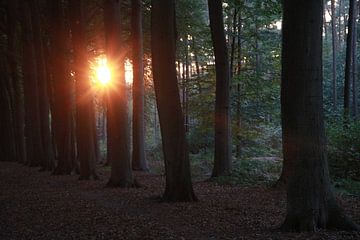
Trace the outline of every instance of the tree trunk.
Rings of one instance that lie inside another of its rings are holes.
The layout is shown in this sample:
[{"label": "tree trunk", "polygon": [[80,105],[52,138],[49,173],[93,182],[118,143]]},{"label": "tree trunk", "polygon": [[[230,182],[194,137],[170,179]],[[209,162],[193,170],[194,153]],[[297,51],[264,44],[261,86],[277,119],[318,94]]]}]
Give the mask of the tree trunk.
[{"label": "tree trunk", "polygon": [[127,98],[127,94],[124,70],[124,50],[122,46],[124,42],[122,32],[120,14],[120,5],[122,1],[116,0],[104,0],[104,21],[106,48],[108,60],[110,64],[113,68],[112,85],[108,91],[107,108],[108,155],[111,165],[111,176],[107,185],[110,187],[136,187],[132,172],[131,166],[128,121]]},{"label": "tree trunk", "polygon": [[89,67],[88,63],[86,35],[85,28],[85,17],[84,0],[70,0],[69,4],[70,14],[70,21],[74,54],[74,64],[76,95],[76,132],[77,158],[80,164],[79,168],[80,174],[80,180],[98,179],[95,169],[96,157],[95,145],[94,141],[95,130],[94,123],[95,113],[94,115],[93,96],[91,90],[91,84],[88,75],[88,71]]},{"label": "tree trunk", "polygon": [[336,68],[337,52],[338,46],[337,42],[336,25],[336,17],[335,0],[331,0],[331,18],[332,38],[332,97],[333,109],[336,110],[337,98],[337,86],[336,82],[337,74]]},{"label": "tree trunk", "polygon": [[351,90],[350,86],[352,81],[353,73],[353,58],[354,35],[355,24],[356,20],[355,19],[356,15],[355,14],[357,5],[356,4],[356,0],[350,0],[349,14],[348,21],[348,30],[346,48],[345,72],[344,91],[344,123],[345,127],[347,125],[349,121],[350,111],[350,102],[351,94],[350,90]]},{"label": "tree trunk", "polygon": [[357,52],[357,44],[358,28],[356,19],[358,18],[358,10],[359,5],[357,0],[355,3],[354,13],[354,23],[353,36],[352,57],[352,107],[352,115],[356,121],[358,114],[358,100],[357,102],[358,94],[358,90],[357,86],[358,80],[358,73]]},{"label": "tree trunk", "polygon": [[74,168],[73,159],[73,145],[72,134],[73,116],[72,109],[73,87],[70,77],[70,72],[68,68],[68,51],[67,46],[68,42],[69,32],[65,24],[65,18],[63,6],[63,2],[60,0],[53,0],[48,2],[49,12],[50,36],[51,72],[53,92],[52,121],[53,132],[55,141],[57,156],[57,165],[54,171],[54,174],[64,175],[65,174],[70,174]]},{"label": "tree trunk", "polygon": [[39,4],[38,0],[31,0],[30,4],[32,15],[33,28],[34,36],[34,41],[36,57],[36,64],[38,76],[39,108],[40,112],[41,134],[42,144],[44,152],[44,155],[40,164],[41,164],[42,170],[54,170],[55,160],[52,143],[52,138],[50,130],[50,121],[49,117],[50,111],[50,107],[47,89],[47,84],[48,78],[47,71],[45,61],[43,40],[43,36],[40,17]]},{"label": "tree trunk", "polygon": [[166,186],[163,200],[171,202],[184,201],[195,201],[196,199],[192,186],[190,168],[188,148],[185,133],[184,118],[182,114],[176,75],[175,56],[176,56],[175,37],[175,0],[152,0],[151,27],[152,38],[151,41],[154,84],[159,115],[163,146],[166,176]]},{"label": "tree trunk", "polygon": [[134,170],[147,171],[149,170],[146,159],[145,154],[144,124],[144,89],[143,66],[143,45],[142,22],[142,8],[140,0],[132,0],[132,41],[133,59],[132,63],[133,65],[133,132],[132,136],[133,144],[132,163],[132,167]]},{"label": "tree trunk", "polygon": [[229,99],[230,83],[230,74],[227,48],[224,29],[223,19],[222,4],[222,0],[208,0],[210,22],[211,34],[214,49],[216,74],[216,92],[215,115],[215,147],[214,166],[212,174],[212,177],[216,177],[224,175],[228,175],[231,173],[232,165],[231,154],[230,111]]},{"label": "tree trunk", "polygon": [[[325,135],[323,109],[322,68],[322,15],[323,5],[322,1],[304,0],[295,0],[291,1],[284,1],[282,57],[282,71],[281,102],[283,137],[283,151],[284,159],[293,164],[293,171],[290,176],[287,191],[287,213],[285,221],[282,226],[283,231],[314,231],[319,228],[352,230],[357,228],[343,213],[336,203],[331,187],[326,155]],[[300,41],[299,36],[305,36]]]},{"label": "tree trunk", "polygon": [[17,16],[19,15],[18,8],[19,4],[17,0],[16,0],[6,2],[7,18],[7,51],[12,54],[8,54],[7,59],[9,65],[12,83],[13,93],[12,105],[13,109],[14,132],[16,141],[16,160],[21,163],[26,163],[25,144],[24,121],[24,105],[23,100],[24,98],[22,88],[23,90],[23,83],[22,79],[18,75],[18,68],[19,64],[18,62],[17,55],[19,54],[17,37],[18,39],[17,22]]},{"label": "tree trunk", "polygon": [[25,127],[26,145],[27,163],[31,166],[39,166],[44,160],[44,154],[42,142],[39,102],[38,72],[36,65],[37,58],[34,47],[33,26],[29,2],[24,2],[21,4],[22,16],[21,20],[22,22],[23,54],[23,65],[24,87],[25,118]]},{"label": "tree trunk", "polygon": [[235,48],[235,44],[236,36],[235,38],[237,26],[237,14],[238,12],[236,8],[234,9],[233,18],[233,27],[231,41],[231,46],[230,63],[230,78],[232,81],[234,68]]},{"label": "tree trunk", "polygon": [[[237,136],[236,153],[236,158],[240,158],[241,154],[241,85],[239,81],[236,86],[236,121],[237,131],[236,138]],[[241,63],[242,45],[241,41],[242,29],[242,25],[241,27],[242,22],[241,15],[241,11],[239,10],[238,22],[237,45],[238,49],[237,50],[237,72],[236,70],[238,77],[239,77],[241,73],[241,68],[242,64]]]},{"label": "tree trunk", "polygon": [[0,121],[0,133],[1,131],[0,140],[0,151],[1,161],[12,161],[12,162],[16,160],[16,147],[15,145],[16,141],[13,123],[13,111],[11,101],[11,96],[8,83],[11,81],[11,77],[9,67],[7,64],[6,59],[1,56],[0,61],[0,68],[1,72],[0,81],[0,110],[1,114]]}]

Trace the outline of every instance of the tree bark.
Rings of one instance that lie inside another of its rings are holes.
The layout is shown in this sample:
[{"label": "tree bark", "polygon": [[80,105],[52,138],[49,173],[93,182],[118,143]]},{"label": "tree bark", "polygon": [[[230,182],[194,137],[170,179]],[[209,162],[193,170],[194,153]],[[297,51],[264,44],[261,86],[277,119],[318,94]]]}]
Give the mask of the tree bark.
[{"label": "tree bark", "polygon": [[354,23],[353,36],[352,57],[352,107],[352,115],[355,120],[358,118],[358,90],[357,86],[358,80],[358,71],[357,50],[358,29],[356,18],[357,19],[359,15],[358,10],[359,12],[359,5],[358,1],[355,2],[354,15]]},{"label": "tree bark", "polygon": [[132,29],[132,39],[133,61],[132,60],[133,68],[133,131],[132,138],[133,144],[132,163],[132,167],[134,170],[147,171],[149,170],[145,154],[144,124],[144,94],[143,61],[143,44],[142,21],[142,8],[140,0],[132,0]]},{"label": "tree bark", "polygon": [[93,99],[90,80],[88,76],[88,72],[89,66],[88,62],[87,45],[85,27],[85,17],[84,0],[69,0],[70,18],[70,22],[74,55],[74,64],[76,96],[76,134],[77,158],[80,164],[79,168],[80,174],[80,180],[98,179],[95,169],[96,160],[95,137],[95,119]]},{"label": "tree bark", "polygon": [[231,41],[231,46],[230,63],[230,78],[232,81],[234,71],[234,67],[235,49],[236,32],[237,26],[237,16],[238,12],[236,8],[234,9],[233,18],[233,27]]},{"label": "tree bark", "polygon": [[30,3],[32,17],[34,37],[34,42],[36,58],[36,65],[37,69],[39,100],[39,104],[41,131],[41,137],[44,154],[41,162],[41,166],[42,170],[54,170],[55,164],[55,158],[51,139],[52,139],[50,128],[50,121],[49,117],[50,111],[50,107],[47,89],[47,84],[48,78],[47,71],[45,61],[44,51],[43,36],[40,17],[39,4],[38,0],[31,0]]},{"label": "tree bark", "polygon": [[[359,228],[349,220],[338,206],[331,188],[326,153],[325,135],[323,109],[322,62],[322,17],[323,5],[322,1],[304,0],[294,0],[292,1],[284,1],[283,10],[282,74],[281,93],[281,103],[283,138],[283,151],[284,159],[293,164],[293,171],[290,176],[287,188],[287,214],[281,229],[285,231],[314,231],[319,228],[353,230]],[[304,36],[300,41],[299,36]]]},{"label": "tree bark", "polygon": [[19,4],[17,0],[16,0],[6,2],[7,20],[6,35],[7,33],[7,49],[10,54],[7,55],[7,60],[9,64],[10,72],[10,79],[11,77],[13,91],[12,92],[13,95],[12,100],[14,131],[16,142],[15,141],[16,153],[16,161],[22,163],[26,162],[25,144],[24,121],[24,104],[23,102],[24,98],[22,88],[23,90],[23,83],[22,78],[19,77],[18,73],[18,69],[19,63],[17,57],[19,53],[18,46],[18,41],[19,34],[17,30],[18,23],[17,22],[17,18],[19,15],[18,8]]},{"label": "tree bark", "polygon": [[184,201],[195,201],[196,199],[192,186],[190,168],[188,148],[185,134],[184,117],[182,113],[178,87],[177,82],[175,60],[176,55],[175,36],[175,0],[152,0],[151,25],[151,31],[152,37],[151,42],[154,83],[156,98],[159,114],[160,125],[162,137],[166,175],[166,183],[165,192],[162,198],[165,201],[173,202]]},{"label": "tree bark", "polygon": [[337,83],[336,85],[337,79],[336,63],[337,57],[337,52],[338,46],[337,42],[336,25],[336,15],[335,0],[331,0],[331,17],[332,37],[332,97],[333,109],[336,110],[337,100]]},{"label": "tree bark", "polygon": [[42,143],[40,114],[39,103],[39,87],[37,66],[36,65],[37,57],[35,53],[34,43],[33,26],[29,2],[23,2],[21,5],[22,19],[21,17],[22,25],[23,57],[24,94],[25,114],[25,128],[26,144],[27,164],[31,166],[39,166],[44,160],[44,151]]},{"label": "tree bark", "polygon": [[72,131],[73,119],[72,105],[73,91],[73,84],[70,78],[70,72],[68,66],[68,45],[69,32],[65,24],[65,18],[63,6],[63,1],[59,0],[53,0],[48,2],[49,11],[50,35],[51,72],[53,92],[52,123],[56,152],[57,165],[54,171],[54,174],[63,175],[70,174],[74,168],[73,155],[74,144]]},{"label": "tree bark", "polygon": [[122,32],[120,14],[120,5],[122,1],[116,0],[104,0],[104,21],[105,33],[106,49],[108,60],[113,69],[112,70],[112,87],[108,89],[107,104],[107,110],[108,156],[111,166],[111,176],[108,182],[107,186],[112,187],[136,187],[132,172],[131,165],[128,123],[127,94],[124,70],[124,50],[122,46],[124,43]]},{"label": "tree bark", "polygon": [[227,48],[224,29],[223,19],[222,4],[222,0],[208,0],[210,22],[211,34],[214,49],[216,74],[216,91],[215,114],[215,147],[214,166],[212,174],[212,177],[216,177],[224,175],[228,175],[231,173],[232,165],[231,155],[230,110],[229,100],[230,82],[230,73]]},{"label": "tree bark", "polygon": [[353,57],[354,36],[355,22],[356,22],[355,18],[355,14],[357,5],[356,4],[356,0],[350,0],[349,14],[348,21],[348,30],[346,46],[346,52],[345,69],[344,92],[344,126],[346,126],[349,122],[350,110],[351,88],[350,86],[352,81],[353,73]]}]

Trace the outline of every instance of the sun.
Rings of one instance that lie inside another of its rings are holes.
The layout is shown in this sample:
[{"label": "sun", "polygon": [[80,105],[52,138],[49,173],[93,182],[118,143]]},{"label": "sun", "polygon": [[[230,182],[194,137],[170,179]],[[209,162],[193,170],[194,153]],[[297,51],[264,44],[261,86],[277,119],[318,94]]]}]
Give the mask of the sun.
[{"label": "sun", "polygon": [[96,78],[96,83],[103,87],[107,86],[110,84],[111,80],[111,72],[109,67],[107,63],[107,58],[105,57],[99,57],[96,62],[96,63],[94,67]]}]

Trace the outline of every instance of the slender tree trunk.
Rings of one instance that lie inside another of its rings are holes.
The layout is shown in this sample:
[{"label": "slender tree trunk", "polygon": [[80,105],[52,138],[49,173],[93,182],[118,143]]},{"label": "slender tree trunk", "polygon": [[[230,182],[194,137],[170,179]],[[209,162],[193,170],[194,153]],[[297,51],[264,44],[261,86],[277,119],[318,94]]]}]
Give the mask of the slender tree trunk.
[{"label": "slender tree trunk", "polygon": [[70,0],[70,21],[74,54],[74,63],[76,98],[76,135],[77,157],[80,164],[79,168],[80,174],[80,180],[96,179],[98,178],[95,170],[96,159],[95,142],[94,144],[95,136],[95,118],[93,102],[93,96],[91,90],[91,85],[88,75],[89,65],[88,67],[87,45],[85,31],[85,6],[83,0]]},{"label": "slender tree trunk", "polygon": [[350,111],[350,106],[351,90],[350,86],[352,81],[353,73],[353,56],[354,37],[355,21],[356,23],[355,17],[356,17],[355,13],[357,5],[356,4],[356,0],[350,0],[349,14],[348,23],[348,30],[346,48],[345,72],[344,91],[344,123],[345,127],[347,125],[349,121]]},{"label": "slender tree trunk", "polygon": [[[343,1],[344,0],[338,0],[339,4],[339,8],[338,21],[338,36],[339,50],[342,46],[343,37],[344,37],[342,33],[342,20],[341,22],[342,12],[344,12]],[[344,20],[345,22],[345,19]]]},{"label": "slender tree trunk", "polygon": [[34,36],[34,40],[36,59],[36,63],[38,76],[39,108],[40,112],[41,134],[42,144],[44,152],[44,155],[40,164],[41,164],[42,170],[54,170],[55,164],[55,158],[51,139],[52,139],[50,128],[50,121],[49,117],[50,111],[50,107],[47,89],[47,84],[48,78],[47,71],[45,61],[44,51],[43,36],[40,17],[39,4],[38,0],[31,0],[30,3],[31,7]]},{"label": "slender tree trunk", "polygon": [[185,131],[188,132],[189,132],[189,122],[188,99],[189,101],[188,96],[189,89],[188,85],[190,81],[190,69],[189,50],[189,40],[187,35],[186,34],[185,41],[186,46],[185,55],[185,70],[184,89],[184,103],[183,101],[184,108],[185,126]]},{"label": "slender tree trunk", "polygon": [[[241,85],[239,81],[236,86],[236,94],[237,98],[236,103],[236,120],[237,132],[236,157],[240,159],[241,153],[241,103]],[[238,25],[237,42],[237,48],[238,46],[237,53],[237,73],[238,77],[240,76],[241,72],[241,65],[242,67],[241,61],[242,55],[241,57],[242,51],[242,45],[241,41],[242,29],[241,23],[242,25],[241,12],[239,9]]]},{"label": "slender tree trunk", "polygon": [[354,15],[354,22],[353,37],[352,58],[352,109],[352,115],[356,120],[358,117],[358,100],[357,102],[358,94],[358,90],[357,86],[358,80],[358,72],[357,51],[357,45],[358,27],[357,22],[359,7],[358,1],[355,2]]},{"label": "slender tree trunk", "polygon": [[233,28],[231,40],[231,46],[230,63],[230,79],[234,78],[233,77],[234,66],[235,50],[235,45],[237,24],[237,14],[238,12],[236,8],[234,9],[233,20]]},{"label": "slender tree trunk", "polygon": [[152,0],[151,25],[151,29],[152,37],[151,41],[154,84],[159,115],[163,146],[166,176],[166,185],[163,200],[171,202],[186,201],[194,201],[196,198],[192,187],[188,148],[185,133],[184,118],[182,113],[176,74],[175,57],[176,57],[175,34],[175,0]]},{"label": "slender tree trunk", "polygon": [[111,175],[107,185],[110,187],[135,187],[136,185],[132,174],[130,152],[130,136],[128,128],[127,94],[124,70],[124,50],[122,46],[124,42],[122,32],[120,13],[120,5],[122,1],[116,0],[104,0],[104,17],[105,35],[107,56],[111,66],[113,66],[112,73],[114,74],[112,81],[113,86],[108,90],[107,111],[108,155],[111,165]]},{"label": "slender tree trunk", "polygon": [[212,174],[212,177],[216,177],[224,175],[228,175],[231,173],[232,165],[231,154],[230,111],[229,99],[230,83],[230,74],[227,48],[224,29],[223,19],[222,4],[222,0],[208,0],[210,23],[211,33],[215,56],[216,80],[216,92],[215,115],[215,149],[214,166]]},{"label": "slender tree trunk", "polygon": [[133,131],[132,138],[133,144],[132,163],[132,167],[134,170],[147,171],[149,170],[145,155],[144,122],[144,89],[143,66],[143,44],[142,21],[142,8],[140,0],[132,0],[132,38],[133,62],[132,60],[133,68]]},{"label": "slender tree trunk", "polygon": [[21,4],[22,16],[22,21],[23,33],[22,31],[23,39],[23,66],[24,86],[25,120],[26,149],[27,159],[27,163],[31,166],[39,166],[43,162],[44,154],[41,135],[41,128],[39,104],[38,75],[36,64],[37,57],[35,53],[34,45],[33,24],[31,17],[29,2],[24,2]]},{"label": "slender tree trunk", "polygon": [[196,74],[199,79],[200,76],[200,66],[198,58],[198,51],[196,45],[195,38],[193,35],[192,40],[192,47],[194,54],[194,58],[196,70]]},{"label": "slender tree trunk", "polygon": [[336,65],[338,46],[337,42],[336,25],[336,15],[335,0],[331,0],[331,17],[332,37],[332,97],[333,109],[336,110],[337,100],[337,83],[336,85],[337,80],[337,76]]},{"label": "slender tree trunk", "polygon": [[54,171],[54,174],[64,175],[66,174],[70,174],[74,168],[73,155],[74,144],[72,130],[73,121],[72,112],[73,85],[70,78],[70,72],[68,68],[68,51],[67,47],[68,42],[69,32],[65,24],[65,18],[63,6],[63,1],[59,0],[53,0],[48,2],[49,12],[50,34],[50,40],[51,48],[50,52],[51,56],[51,70],[53,93],[52,120],[52,124],[57,154],[57,165]]},{"label": "slender tree trunk", "polygon": [[[293,164],[293,170],[287,188],[287,212],[285,220],[282,226],[282,230],[289,231],[314,231],[319,228],[352,230],[359,228],[346,217],[338,206],[331,188],[328,166],[326,158],[326,146],[323,111],[322,66],[322,15],[323,5],[322,1],[304,0],[295,0],[291,1],[284,1],[283,10],[283,26],[281,104],[283,136],[283,151],[284,159]],[[300,42],[298,36],[305,36]]]}]

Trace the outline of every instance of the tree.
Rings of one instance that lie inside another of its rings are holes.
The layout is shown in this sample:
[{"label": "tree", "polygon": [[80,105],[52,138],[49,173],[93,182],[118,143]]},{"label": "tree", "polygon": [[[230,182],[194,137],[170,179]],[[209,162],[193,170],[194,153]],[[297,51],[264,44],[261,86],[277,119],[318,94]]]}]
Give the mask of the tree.
[{"label": "tree", "polygon": [[355,31],[356,15],[357,1],[355,0],[350,0],[349,5],[348,25],[348,29],[346,45],[346,52],[345,69],[344,92],[344,124],[347,125],[348,123],[350,114],[351,84],[353,76],[354,53],[355,39],[354,35]]},{"label": "tree", "polygon": [[338,48],[336,30],[336,17],[335,0],[331,0],[331,19],[332,39],[332,98],[333,108],[336,109],[337,101],[337,96],[336,81],[337,75],[336,66],[337,52]]},{"label": "tree", "polygon": [[130,159],[129,133],[128,126],[128,117],[127,102],[126,85],[124,71],[124,55],[123,40],[120,16],[120,5],[122,1],[114,0],[104,0],[104,21],[105,33],[106,51],[108,60],[113,69],[112,70],[113,76],[111,88],[108,90],[107,103],[107,125],[108,157],[111,164],[111,176],[107,185],[110,187],[132,187],[136,186],[132,173]]},{"label": "tree", "polygon": [[230,116],[229,94],[230,88],[230,71],[229,66],[227,46],[225,37],[222,8],[222,0],[208,0],[210,23],[211,33],[215,57],[216,79],[216,91],[215,114],[215,147],[214,166],[212,174],[212,177],[227,175],[231,173],[232,164],[231,159],[231,149]]},{"label": "tree", "polygon": [[53,102],[51,111],[52,123],[52,127],[55,141],[57,165],[53,173],[61,175],[69,174],[73,171],[74,167],[73,157],[74,145],[72,129],[73,129],[73,114],[72,110],[73,88],[72,82],[70,78],[70,73],[68,65],[68,45],[69,32],[65,23],[65,19],[63,1],[59,0],[54,0],[47,3],[49,8],[48,15],[50,25],[49,30],[50,40],[51,82],[53,90]]},{"label": "tree", "polygon": [[22,15],[21,20],[22,26],[23,60],[24,88],[25,119],[26,152],[27,156],[27,163],[31,166],[40,166],[40,163],[44,161],[44,152],[41,135],[41,127],[39,99],[38,72],[36,63],[37,57],[35,53],[34,40],[33,23],[31,17],[30,5],[28,1],[21,3],[21,9]]},{"label": "tree", "polygon": [[96,156],[94,139],[95,129],[93,125],[95,120],[94,108],[90,82],[88,75],[89,63],[88,65],[87,48],[85,26],[84,5],[84,1],[80,0],[70,0],[70,19],[74,57],[74,67],[76,91],[76,133],[77,155],[80,165],[80,180],[86,180],[91,178],[98,179],[97,175],[95,171],[95,164]]},{"label": "tree", "polygon": [[166,175],[166,183],[165,192],[162,198],[165,201],[173,202],[178,201],[195,201],[196,199],[192,186],[187,141],[185,135],[184,117],[182,113],[178,86],[175,62],[176,56],[176,48],[175,43],[176,39],[175,28],[175,0],[152,0],[151,25],[151,40],[152,60],[154,83],[160,123],[164,156]]},{"label": "tree", "polygon": [[18,29],[18,23],[17,18],[19,14],[18,8],[19,4],[17,0],[12,1],[6,1],[7,22],[6,26],[7,44],[8,53],[12,53],[7,55],[7,60],[9,64],[14,97],[13,98],[13,112],[14,130],[16,137],[16,157],[18,162],[24,163],[26,162],[25,145],[24,120],[24,107],[23,102],[24,98],[22,88],[23,90],[23,83],[22,78],[18,76],[18,70],[19,64],[18,60],[16,56],[19,54],[18,43],[19,34]]},{"label": "tree", "polygon": [[323,113],[322,70],[322,17],[323,5],[322,1],[304,0],[295,0],[293,1],[284,1],[283,8],[283,36],[281,101],[283,136],[283,150],[284,160],[293,162],[293,171],[289,178],[287,193],[287,213],[285,221],[282,226],[282,230],[309,231],[314,231],[318,228],[336,228],[348,230],[359,229],[344,214],[337,204],[331,187],[326,155],[324,121]]},{"label": "tree", "polygon": [[132,60],[133,68],[133,131],[132,138],[133,142],[132,163],[132,169],[137,170],[148,171],[148,168],[145,155],[144,125],[144,89],[143,66],[143,45],[142,22],[142,9],[140,0],[132,0],[131,30],[132,36],[132,46],[133,56]]},{"label": "tree", "polygon": [[53,170],[55,166],[55,158],[53,150],[52,142],[52,138],[50,130],[50,120],[49,122],[50,107],[48,95],[48,85],[47,87],[48,76],[45,61],[43,37],[43,30],[41,22],[41,16],[39,8],[39,1],[37,0],[30,1],[31,15],[31,20],[33,24],[34,42],[35,51],[36,59],[36,66],[38,82],[39,103],[39,109],[41,129],[41,143],[43,147],[44,154],[41,160],[41,164],[42,170]]}]

